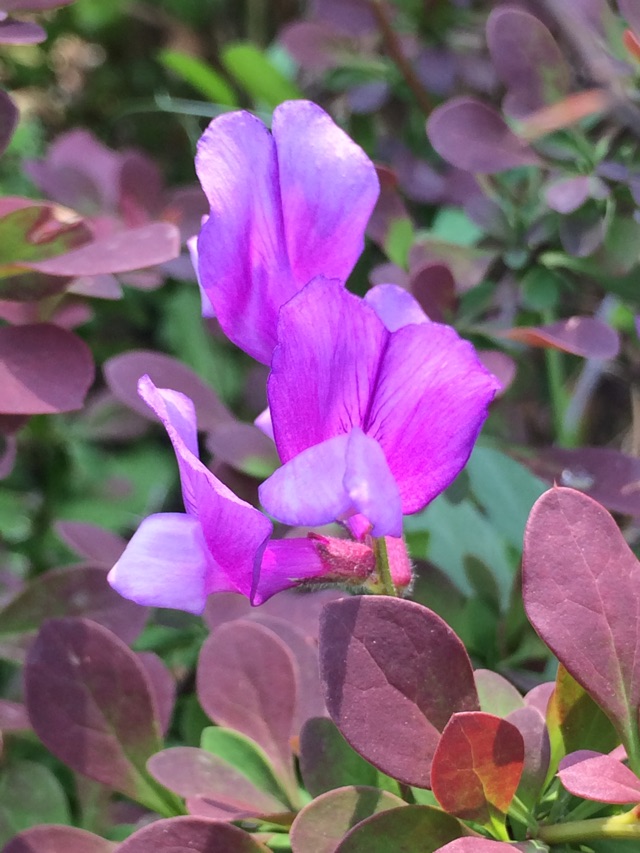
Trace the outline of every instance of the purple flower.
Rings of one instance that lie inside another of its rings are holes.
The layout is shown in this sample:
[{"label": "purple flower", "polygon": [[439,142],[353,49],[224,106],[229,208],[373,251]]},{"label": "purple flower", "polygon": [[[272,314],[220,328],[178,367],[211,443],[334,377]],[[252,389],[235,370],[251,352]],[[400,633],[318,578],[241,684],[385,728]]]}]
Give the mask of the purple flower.
[{"label": "purple flower", "polygon": [[281,104],[273,113],[272,132],[256,117],[246,112],[231,113],[213,120],[199,142],[195,167],[211,208],[209,217],[200,234],[198,244],[200,280],[224,332],[234,343],[261,362],[269,364],[277,338],[277,323],[279,308],[318,274],[344,283],[363,249],[365,228],[380,190],[375,170],[365,153],[339,129],[322,109],[308,101],[292,101]]},{"label": "purple flower", "polygon": [[318,277],[281,309],[278,326],[278,345],[273,355],[268,395],[276,445],[284,465],[260,487],[262,506],[277,519],[291,525],[315,525],[352,518],[351,529],[359,536],[369,528],[373,536],[402,536],[402,515],[419,511],[451,483],[465,464],[487,414],[487,409],[500,385],[480,363],[472,345],[461,339],[451,327],[429,321],[409,294],[391,285],[373,289],[365,301],[347,292],[339,283]]},{"label": "purple flower", "polygon": [[[271,540],[272,524],[262,513],[237,497],[208,470],[198,458],[195,410],[191,400],[179,392],[157,388],[147,375],[139,381],[139,394],[163,423],[171,440],[179,466],[185,513],[162,513],[151,515],[143,521],[109,575],[109,582],[120,594],[140,604],[180,609],[201,614],[209,593],[234,591],[247,596],[253,604],[260,604],[276,593],[306,582],[337,582],[376,588],[375,561],[371,545],[319,536]],[[401,589],[411,582],[411,569],[402,540],[388,542],[393,579]]]}]

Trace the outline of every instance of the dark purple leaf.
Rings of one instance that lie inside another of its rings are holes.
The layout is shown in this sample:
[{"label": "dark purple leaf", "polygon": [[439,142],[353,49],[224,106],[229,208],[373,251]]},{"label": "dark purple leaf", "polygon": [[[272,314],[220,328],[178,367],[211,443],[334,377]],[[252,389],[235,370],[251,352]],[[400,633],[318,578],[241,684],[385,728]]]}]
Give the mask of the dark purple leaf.
[{"label": "dark purple leaf", "polygon": [[429,318],[436,322],[445,322],[455,315],[458,305],[455,280],[449,266],[442,262],[431,261],[413,270],[410,279],[410,290]]},{"label": "dark purple leaf", "polygon": [[23,831],[16,835],[3,849],[3,853],[113,853],[116,845],[90,832],[76,827],[59,825],[39,825]]},{"label": "dark purple leaf", "polygon": [[618,333],[606,323],[596,318],[586,317],[572,317],[549,325],[537,327],[515,327],[502,334],[510,339],[516,340],[531,346],[556,349],[588,358],[610,359],[616,357],[620,349],[620,342]]},{"label": "dark purple leaf", "polygon": [[635,773],[618,760],[610,756],[587,750],[570,754],[561,761],[558,775],[564,786],[573,795],[584,799],[615,804],[631,804],[640,802],[640,781]]},{"label": "dark purple leaf", "polygon": [[307,720],[300,734],[300,771],[306,790],[314,797],[340,787],[352,785],[376,786],[379,781],[379,771],[366,761],[348,745],[333,722],[326,718],[316,718]]},{"label": "dark purple leaf", "polygon": [[185,816],[167,819],[157,821],[139,830],[119,845],[116,853],[194,853],[268,853],[268,848],[255,840],[249,834],[238,828],[228,824],[202,818]]},{"label": "dark purple leaf", "polygon": [[197,691],[202,708],[214,722],[239,731],[259,744],[270,758],[283,781],[292,784],[292,771],[290,740],[293,733],[297,696],[297,668],[293,655],[283,641],[267,628],[244,620],[225,623],[213,632],[203,645],[198,663],[197,680]]},{"label": "dark purple leaf", "polygon": [[541,449],[528,463],[535,473],[550,482],[574,488],[586,493],[612,511],[640,517],[640,460],[612,448],[596,447],[584,447],[576,449],[554,448]]},{"label": "dark purple leaf", "polygon": [[69,5],[75,0],[0,0],[0,9],[9,12],[27,12],[49,10]]},{"label": "dark purple leaf", "polygon": [[81,339],[69,332],[51,324],[36,324],[30,325],[0,327],[0,387],[2,391],[0,406],[2,413],[11,415],[60,413],[81,408],[85,397],[94,377],[94,366],[90,349]]},{"label": "dark purple leaf", "polygon": [[23,704],[4,699],[0,699],[0,732],[10,732],[29,731],[31,727],[26,708]]},{"label": "dark purple leaf", "polygon": [[481,710],[499,717],[505,717],[513,711],[524,707],[524,700],[520,694],[513,685],[498,673],[485,669],[479,669],[473,672]]},{"label": "dark purple leaf", "polygon": [[33,728],[46,747],[58,758],[73,769],[123,793],[155,810],[165,808],[170,795],[161,791],[147,774],[145,767],[147,759],[162,747],[156,708],[146,673],[133,652],[118,638],[102,626],[85,619],[56,619],[46,621],[28,655],[25,671],[25,689],[26,703]]},{"label": "dark purple leaf", "polygon": [[16,105],[4,89],[0,89],[0,155],[5,151],[13,135],[18,121],[19,115]]},{"label": "dark purple leaf", "polygon": [[0,44],[11,44],[15,45],[28,44],[35,44],[44,41],[47,36],[46,31],[36,23],[15,20],[10,18],[4,20],[0,20]]},{"label": "dark purple leaf", "polygon": [[482,712],[467,712],[454,715],[444,730],[433,759],[432,774],[432,791],[445,812],[490,826],[494,819],[503,820],[516,792],[522,773],[524,762],[524,741],[519,731],[512,723]]},{"label": "dark purple leaf", "polygon": [[222,422],[235,422],[233,417],[214,392],[193,370],[176,359],[158,352],[142,350],[135,350],[112,358],[105,362],[103,369],[106,382],[114,395],[118,400],[144,417],[155,421],[155,416],[139,397],[137,391],[138,379],[146,373],[158,387],[179,391],[190,397],[193,401],[198,419],[198,429],[205,431],[209,431]]},{"label": "dark purple leaf", "polygon": [[326,23],[339,33],[353,37],[364,36],[377,30],[377,23],[368,0],[314,0],[313,5],[314,18]]},{"label": "dark purple leaf", "polygon": [[517,370],[517,364],[511,357],[499,350],[477,350],[477,356],[487,370],[491,372],[501,384],[501,388],[497,396],[500,396],[506,392],[514,380]]},{"label": "dark purple leaf", "polygon": [[544,788],[550,761],[550,742],[544,716],[535,708],[529,705],[509,713],[507,720],[519,730],[524,742],[524,765],[521,779],[518,788],[518,797],[530,808],[534,807]]},{"label": "dark purple leaf", "polygon": [[374,814],[404,806],[403,801],[391,793],[367,786],[347,786],[330,791],[317,797],[300,811],[291,828],[291,842],[293,853],[335,853],[340,842],[348,831],[363,820]]},{"label": "dark purple leaf", "polygon": [[527,165],[540,165],[541,161],[530,146],[512,132],[497,110],[487,104],[469,97],[461,97],[450,100],[433,111],[427,123],[427,136],[438,154],[447,162],[459,168],[473,173],[492,174]]},{"label": "dark purple leaf", "polygon": [[133,642],[140,635],[148,616],[149,610],[123,598],[113,590],[106,580],[107,570],[104,566],[76,566],[51,570],[37,577],[0,611],[0,636],[36,632],[46,618],[83,616],[91,619],[115,634],[125,643]]},{"label": "dark purple leaf", "polygon": [[521,9],[505,5],[493,10],[487,22],[487,41],[494,67],[508,91],[504,106],[505,112],[517,118],[524,116],[558,99],[569,92],[571,80],[571,70],[561,51],[547,27],[537,18]]},{"label": "dark purple leaf", "polygon": [[411,248],[409,254],[409,263],[412,274],[419,271],[425,264],[435,262],[443,263],[449,267],[456,283],[457,290],[462,293],[473,288],[482,282],[491,266],[497,257],[495,251],[473,247],[467,247],[428,237],[418,237]]},{"label": "dark purple leaf", "polygon": [[535,629],[575,679],[604,710],[616,727],[631,756],[638,737],[638,707],[640,703],[640,673],[636,650],[640,641],[640,565],[621,534],[615,522],[605,509],[590,498],[572,489],[556,488],[545,493],[534,505],[525,532],[523,562],[523,595],[526,612]]},{"label": "dark purple leaf", "polygon": [[140,152],[133,150],[122,154],[119,175],[119,208],[125,222],[130,228],[146,224],[152,219],[160,219],[163,197],[163,178],[159,167],[152,159]]},{"label": "dark purple leaf", "polygon": [[593,178],[588,176],[579,176],[557,180],[547,185],[545,192],[545,200],[550,208],[560,213],[565,214],[571,213],[579,208],[592,194]]},{"label": "dark purple leaf", "polygon": [[400,853],[400,851],[420,851],[420,853],[434,853],[449,841],[460,836],[465,831],[465,827],[453,817],[434,807],[419,805],[410,805],[402,808],[394,808],[372,816],[356,825],[336,848],[334,853],[371,853],[374,849],[386,853]]},{"label": "dark purple leaf", "polygon": [[207,448],[218,460],[226,463],[243,473],[261,480],[271,475],[280,464],[279,458],[273,441],[256,427],[252,424],[228,421],[215,425],[207,436]]},{"label": "dark purple leaf", "polygon": [[13,469],[17,458],[17,440],[14,436],[0,435],[0,480],[9,476]]},{"label": "dark purple leaf", "polygon": [[55,528],[61,539],[80,556],[91,561],[111,568],[122,554],[127,544],[124,539],[111,531],[90,523],[61,520],[56,523]]},{"label": "dark purple leaf", "polygon": [[601,247],[605,239],[607,231],[607,225],[603,213],[594,202],[584,205],[572,213],[562,217],[559,227],[559,234],[562,246],[567,254],[577,258],[583,258],[592,255],[597,249]]},{"label": "dark purple leaf", "polygon": [[442,731],[454,712],[478,709],[478,700],[468,655],[461,641],[439,616],[421,605],[406,600],[377,597],[354,597],[327,604],[321,617],[320,646],[321,674],[329,713],[350,745],[375,766],[397,779],[419,787],[430,787],[431,762]]},{"label": "dark purple leaf", "polygon": [[150,758],[147,767],[152,776],[165,787],[186,798],[197,797],[228,811],[232,821],[244,816],[274,814],[288,811],[289,807],[255,785],[238,770],[220,758],[204,750],[190,747],[174,747],[160,752]]},{"label": "dark purple leaf", "polygon": [[137,656],[143,667],[148,677],[155,701],[162,734],[166,734],[171,722],[176,699],[176,682],[171,672],[161,658],[153,652],[138,652]]},{"label": "dark purple leaf", "polygon": [[65,276],[79,276],[99,274],[120,273],[155,265],[176,257],[180,250],[180,241],[178,229],[169,223],[152,223],[141,227],[124,230],[96,240],[75,250],[45,260],[29,263],[28,267],[47,274]]},{"label": "dark purple leaf", "polygon": [[341,50],[343,57],[350,46],[349,40],[337,34],[331,27],[319,22],[309,21],[295,21],[283,29],[279,35],[279,41],[294,59],[300,67],[306,70],[318,73],[323,73],[338,66],[341,62]]}]

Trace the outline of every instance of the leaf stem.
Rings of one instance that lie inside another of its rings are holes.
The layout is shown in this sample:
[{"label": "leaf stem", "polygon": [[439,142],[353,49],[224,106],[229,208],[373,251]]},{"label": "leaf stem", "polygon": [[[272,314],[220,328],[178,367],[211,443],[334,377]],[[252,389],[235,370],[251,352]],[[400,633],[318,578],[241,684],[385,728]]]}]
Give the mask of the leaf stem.
[{"label": "leaf stem", "polygon": [[374,538],[374,551],[376,562],[376,568],[383,595],[398,597],[398,593],[393,580],[390,567],[389,558],[386,540],[384,537]]},{"label": "leaf stem", "polygon": [[547,844],[574,843],[583,843],[600,839],[633,839],[640,840],[640,824],[637,813],[637,806],[627,812],[610,817],[568,822],[554,825],[540,826],[536,837]]}]

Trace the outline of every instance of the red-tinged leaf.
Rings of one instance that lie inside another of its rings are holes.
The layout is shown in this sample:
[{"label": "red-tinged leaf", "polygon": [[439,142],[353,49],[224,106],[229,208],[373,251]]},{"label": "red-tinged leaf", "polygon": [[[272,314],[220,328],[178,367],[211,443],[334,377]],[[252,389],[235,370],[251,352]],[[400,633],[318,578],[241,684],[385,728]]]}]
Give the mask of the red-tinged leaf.
[{"label": "red-tinged leaf", "polygon": [[540,159],[527,143],[512,132],[498,111],[489,105],[470,97],[455,98],[436,108],[432,113],[427,123],[427,136],[438,154],[447,162],[456,167],[473,173],[492,174],[523,166],[541,165]]},{"label": "red-tinged leaf", "polygon": [[494,820],[503,820],[519,784],[524,764],[524,741],[518,729],[509,722],[482,712],[468,712],[454,715],[445,729],[433,759],[432,776],[432,790],[437,800],[445,811],[458,817],[490,826]]},{"label": "red-tinged leaf", "polygon": [[379,781],[379,771],[365,760],[349,746],[333,722],[326,718],[314,718],[307,721],[302,729],[300,736],[300,771],[306,790],[314,797],[340,787],[353,785],[376,786]]},{"label": "red-tinged leaf", "polygon": [[137,394],[138,379],[146,373],[158,387],[167,388],[181,392],[191,398],[195,406],[199,430],[209,431],[222,422],[234,421],[233,417],[215,393],[193,370],[176,359],[157,352],[141,350],[135,350],[109,359],[103,366],[105,379],[114,396],[122,403],[148,419],[155,420],[155,416]]},{"label": "red-tinged leaf", "polygon": [[293,783],[290,739],[293,734],[296,709],[298,675],[294,657],[284,642],[266,627],[243,620],[225,623],[213,632],[203,645],[198,663],[197,680],[197,691],[202,708],[214,722],[239,731],[260,745],[272,761],[277,772],[290,787]]},{"label": "red-tinged leaf", "polygon": [[518,729],[524,741],[524,766],[517,793],[521,801],[531,808],[537,803],[539,797],[544,789],[550,762],[550,754],[551,750],[549,736],[543,715],[535,707],[526,706],[512,712],[506,719]]},{"label": "red-tinged leaf", "polygon": [[147,675],[154,697],[162,734],[166,734],[171,722],[176,699],[176,682],[171,672],[161,658],[153,652],[138,652],[137,656]]},{"label": "red-tinged leaf", "polygon": [[122,554],[127,544],[124,539],[111,531],[90,523],[62,520],[55,524],[56,531],[62,540],[74,551],[80,556],[92,562],[111,568]]},{"label": "red-tinged leaf", "polygon": [[17,415],[50,414],[80,409],[94,377],[94,365],[90,349],[83,341],[72,333],[50,324],[29,325],[0,327],[0,411],[4,414]]},{"label": "red-tinged leaf", "polygon": [[18,122],[19,115],[17,107],[9,95],[4,90],[0,89],[0,155],[5,151],[12,137]]},{"label": "red-tinged leaf", "polygon": [[640,8],[636,0],[617,0],[617,3],[619,11],[626,20],[626,21],[629,26],[635,33],[640,35]]},{"label": "red-tinged leaf", "polygon": [[600,752],[608,752],[619,743],[620,738],[607,716],[580,684],[570,674],[561,663],[557,673],[555,690],[550,698],[546,713],[546,721],[551,750],[547,781],[553,777],[557,770],[561,759],[568,754],[587,748],[594,749]]},{"label": "red-tinged leaf", "polygon": [[520,844],[513,844],[486,839],[473,837],[467,837],[454,840],[439,849],[438,853],[509,853],[509,851],[526,851],[526,853],[536,853],[537,847],[532,847],[526,843]]},{"label": "red-tinged leaf", "polygon": [[493,10],[487,22],[487,41],[493,66],[508,91],[503,107],[508,114],[515,117],[525,116],[568,93],[571,82],[571,69],[563,54],[548,28],[535,16],[519,8],[503,6]]},{"label": "red-tinged leaf", "polygon": [[410,279],[410,288],[412,293],[429,318],[436,322],[445,322],[455,315],[458,305],[458,298],[456,292],[456,283],[452,272],[447,264],[437,261],[430,261],[412,271]]},{"label": "red-tinged leaf", "polygon": [[60,825],[41,825],[19,832],[3,849],[3,853],[113,853],[117,845],[90,832],[76,827]]},{"label": "red-tinged leaf", "polygon": [[545,493],[534,505],[525,532],[523,562],[523,595],[526,612],[535,629],[575,679],[605,711],[616,727],[631,757],[640,757],[637,715],[640,702],[640,672],[636,649],[640,643],[640,565],[621,534],[615,522],[605,509],[590,498],[572,489],[556,488]]},{"label": "red-tinged leaf", "polygon": [[478,709],[478,699],[469,658],[461,641],[442,619],[430,610],[410,601],[372,596],[345,598],[327,605],[322,613],[320,633],[321,678],[323,682],[328,711],[343,735],[353,748],[375,766],[401,781],[420,787],[430,787],[431,762],[442,731],[453,713]]},{"label": "red-tinged leaf", "polygon": [[626,30],[623,34],[623,41],[626,48],[633,58],[640,61],[640,41],[636,35],[630,30]]},{"label": "red-tinged leaf", "polygon": [[513,358],[498,350],[478,350],[477,355],[482,364],[496,377],[501,386],[497,396],[501,396],[508,390],[516,376],[517,369],[517,365]]},{"label": "red-tinged leaf", "polygon": [[252,424],[228,421],[216,424],[207,436],[207,448],[218,460],[226,463],[242,473],[261,479],[270,476],[280,464],[274,442]]},{"label": "red-tinged leaf", "polygon": [[[168,261],[176,257],[180,250],[180,238],[178,228],[168,223],[153,223],[137,228],[128,229],[93,241],[79,248],[46,260],[28,261],[27,267],[49,275],[70,276],[78,276],[121,273],[144,268]],[[23,263],[27,259],[19,259]]]},{"label": "red-tinged leaf", "polygon": [[606,323],[595,318],[585,317],[571,317],[571,318],[541,327],[516,327],[503,333],[505,337],[533,346],[556,349],[588,358],[608,359],[617,357],[620,347],[619,334]]},{"label": "red-tinged leaf", "polygon": [[640,516],[640,459],[612,448],[596,447],[582,447],[577,449],[553,448],[542,449],[526,463],[536,474],[551,483],[555,483],[582,491],[612,511],[634,516]]},{"label": "red-tinged leaf", "polygon": [[117,853],[193,853],[268,853],[268,848],[254,839],[249,834],[234,826],[222,822],[189,816],[166,819],[157,821],[137,831],[118,846]]},{"label": "red-tinged leaf", "polygon": [[513,711],[524,707],[524,700],[516,688],[502,676],[495,672],[485,669],[474,670],[474,677],[481,710],[499,717],[505,717]]},{"label": "red-tinged leaf", "polygon": [[550,700],[555,688],[555,682],[545,682],[538,685],[527,692],[524,697],[524,701],[526,705],[534,708],[539,711],[543,718],[546,718],[547,711]]},{"label": "red-tinged leaf", "polygon": [[569,95],[558,103],[542,108],[526,118],[518,127],[521,138],[533,141],[563,128],[569,127],[585,118],[607,110],[612,105],[612,94],[604,89],[595,88]]},{"label": "red-tinged leaf", "polygon": [[255,785],[238,770],[220,758],[204,750],[191,747],[174,747],[160,752],[150,758],[147,765],[149,772],[161,784],[183,797],[199,797],[228,811],[231,820],[236,820],[243,816],[262,815],[287,811],[289,807]]},{"label": "red-tinged leaf", "polygon": [[0,731],[5,732],[10,732],[29,731],[31,727],[26,708],[23,704],[4,699],[0,699]]},{"label": "red-tinged leaf", "polygon": [[[3,276],[17,271],[19,267],[63,254],[75,249],[91,239],[91,232],[73,211],[55,204],[16,198],[14,202],[10,197],[0,214],[0,264]],[[0,293],[5,297],[4,290],[0,289]]]},{"label": "red-tinged leaf", "polygon": [[0,636],[35,633],[46,618],[79,616],[89,618],[115,634],[125,643],[133,642],[143,629],[148,617],[148,610],[123,598],[115,592],[107,582],[107,569],[101,566],[75,566],[50,571],[35,578],[11,601],[0,612]]},{"label": "red-tinged leaf", "polygon": [[291,843],[293,853],[334,853],[346,833],[361,821],[375,814],[404,806],[403,801],[391,793],[367,786],[346,786],[328,792],[317,797],[300,811],[291,828]]},{"label": "red-tinged leaf", "polygon": [[335,853],[379,853],[434,853],[449,841],[458,837],[466,831],[465,826],[453,817],[433,807],[420,805],[410,805],[402,808],[395,808],[372,816],[356,825],[335,849]]},{"label": "red-tinged leaf", "polygon": [[587,750],[569,754],[560,764],[558,775],[565,788],[575,796],[588,800],[614,804],[631,804],[640,802],[640,779],[625,765],[610,756]]},{"label": "red-tinged leaf", "polygon": [[133,652],[118,638],[102,626],[85,619],[54,619],[45,622],[28,654],[25,670],[25,691],[26,703],[33,728],[44,744],[54,755],[73,769],[123,793],[155,810],[162,810],[171,799],[159,789],[146,772],[145,763],[161,746],[156,707],[145,671]]}]

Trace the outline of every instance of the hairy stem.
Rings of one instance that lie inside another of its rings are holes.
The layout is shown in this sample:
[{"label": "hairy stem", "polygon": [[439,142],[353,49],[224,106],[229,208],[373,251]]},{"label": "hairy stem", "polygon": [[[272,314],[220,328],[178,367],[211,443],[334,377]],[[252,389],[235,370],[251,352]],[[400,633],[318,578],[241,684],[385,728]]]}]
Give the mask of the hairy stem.
[{"label": "hairy stem", "polygon": [[382,594],[397,597],[398,593],[392,578],[386,541],[385,537],[379,537],[374,540],[374,550],[376,561],[376,568],[379,580],[382,587]]}]

